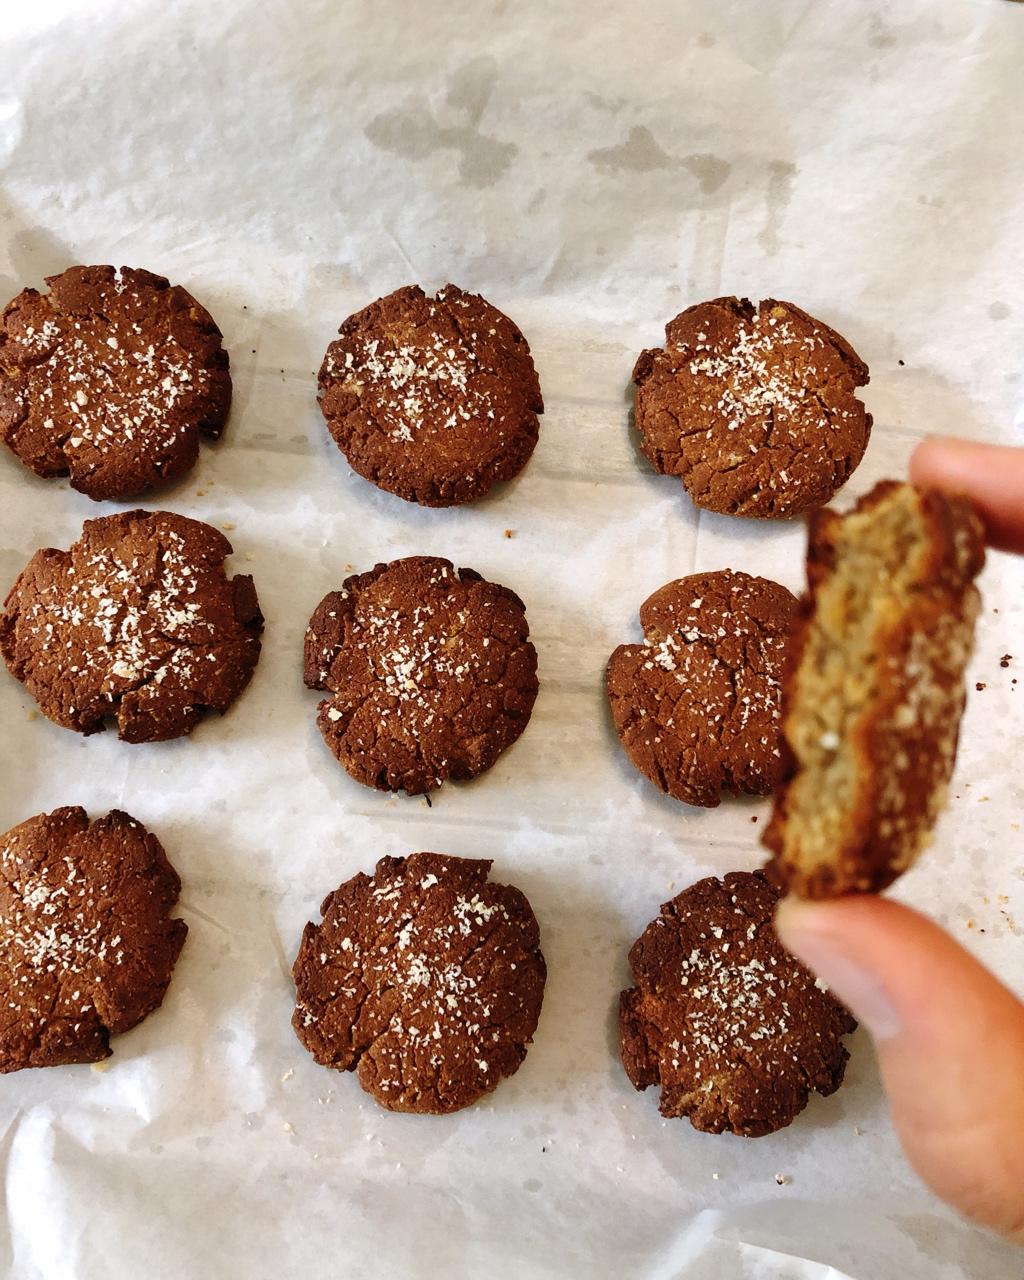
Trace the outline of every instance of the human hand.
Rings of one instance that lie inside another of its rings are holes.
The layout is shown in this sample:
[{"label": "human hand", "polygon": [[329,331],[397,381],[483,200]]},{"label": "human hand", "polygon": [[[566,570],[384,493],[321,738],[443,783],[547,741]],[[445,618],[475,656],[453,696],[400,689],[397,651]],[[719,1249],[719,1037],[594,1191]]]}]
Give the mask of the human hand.
[{"label": "human hand", "polygon": [[[965,1214],[1024,1245],[1024,1004],[936,925],[908,907],[872,895],[822,902],[784,900],[777,913],[776,927],[783,944],[818,974],[873,1035],[896,1132],[912,1165],[937,1194]],[[911,458],[912,482],[970,495],[984,521],[991,546],[1024,554],[1024,450],[935,438],[922,443]]]}]

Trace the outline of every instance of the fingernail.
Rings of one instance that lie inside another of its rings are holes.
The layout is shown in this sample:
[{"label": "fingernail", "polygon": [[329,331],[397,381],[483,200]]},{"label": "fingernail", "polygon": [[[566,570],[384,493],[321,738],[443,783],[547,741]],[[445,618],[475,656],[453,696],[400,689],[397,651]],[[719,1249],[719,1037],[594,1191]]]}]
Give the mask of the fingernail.
[{"label": "fingernail", "polygon": [[842,941],[828,931],[827,911],[823,912],[814,904],[786,898],[779,905],[776,915],[776,930],[784,946],[813,971],[876,1039],[890,1039],[902,1029],[902,1019],[886,988],[881,975],[872,967],[869,956],[852,954]]}]

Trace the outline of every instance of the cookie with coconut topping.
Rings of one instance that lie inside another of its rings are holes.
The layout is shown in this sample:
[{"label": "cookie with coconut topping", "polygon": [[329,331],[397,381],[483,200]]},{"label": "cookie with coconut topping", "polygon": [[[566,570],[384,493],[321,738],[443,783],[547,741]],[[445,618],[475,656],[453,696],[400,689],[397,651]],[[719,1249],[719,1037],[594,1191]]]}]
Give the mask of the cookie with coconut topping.
[{"label": "cookie with coconut topping", "polygon": [[667,903],[630,950],[629,961],[635,986],[620,995],[620,1054],[629,1079],[638,1091],[660,1085],[660,1112],[668,1118],[688,1117],[695,1129],[757,1137],[784,1128],[805,1108],[812,1090],[828,1096],[842,1083],[848,1055],[841,1038],[857,1028],[854,1019],[815,977],[780,945],[771,920],[779,895],[762,873],[740,872],[701,880]]},{"label": "cookie with coconut topping", "polygon": [[307,686],[331,694],[319,704],[318,725],[328,746],[353,779],[377,789],[422,794],[449,780],[466,780],[486,771],[526,728],[538,690],[537,662],[523,603],[515,593],[447,560],[433,557],[408,557],[346,579],[341,590],[328,593],[315,610],[305,637],[304,675]]},{"label": "cookie with coconut topping", "polygon": [[42,477],[70,476],[70,485],[95,500],[135,496],[180,477],[197,462],[200,436],[217,439],[226,423],[231,397],[229,363],[219,329],[205,309],[184,289],[144,270],[106,266],[76,266],[47,279],[48,294],[26,288],[7,306],[0,321],[0,435],[27,468]]},{"label": "cookie with coconut topping", "polygon": [[606,689],[616,730],[630,761],[661,790],[689,804],[714,808],[724,792],[768,795],[780,777],[780,681],[789,627],[796,602],[790,591],[773,581],[730,570],[692,575],[665,585],[646,600],[639,611],[645,643],[621,645],[612,653],[606,672]]},{"label": "cookie with coconut topping", "polygon": [[322,922],[306,925],[293,970],[297,995],[293,1026],[300,1041],[318,1063],[338,1070],[355,1071],[363,1088],[388,1110],[440,1114],[461,1110],[488,1093],[521,1066],[539,1020],[546,975],[537,922],[527,898],[516,888],[488,881],[492,861],[418,852],[406,858],[381,858],[372,877],[361,873],[337,888],[321,905]]},{"label": "cookie with coconut topping", "polygon": [[91,823],[82,807],[66,807],[24,821],[0,839],[0,1072],[102,1060],[110,1055],[110,1037],[133,1028],[162,1003],[187,932],[185,922],[169,916],[179,896],[180,882],[156,837],[128,814],[115,810]]},{"label": "cookie with coconut topping", "polygon": [[868,369],[841,335],[792,304],[769,299],[755,307],[749,300],[726,297],[689,307],[666,326],[666,347],[642,352],[634,368],[636,424],[644,453],[659,473],[678,476],[695,504],[711,511],[742,516],[782,519],[825,505],[858,466],[868,442],[872,420],[854,390],[868,381]]},{"label": "cookie with coconut topping", "polygon": [[14,583],[0,615],[0,651],[12,675],[22,682],[51,721],[87,735],[102,730],[108,717],[116,720],[120,738],[129,742],[153,742],[188,734],[207,710],[225,711],[249,682],[259,655],[262,620],[251,576],[226,577],[224,562],[233,547],[215,527],[171,513],[138,510],[87,521],[77,542],[67,551],[50,548],[38,551]]},{"label": "cookie with coconut topping", "polygon": [[459,505],[480,499],[496,482],[509,480],[523,468],[536,445],[543,402],[528,344],[516,325],[487,301],[450,284],[431,297],[417,286],[402,287],[346,319],[328,349],[319,374],[319,403],[332,436],[356,472],[388,492],[429,507]]}]

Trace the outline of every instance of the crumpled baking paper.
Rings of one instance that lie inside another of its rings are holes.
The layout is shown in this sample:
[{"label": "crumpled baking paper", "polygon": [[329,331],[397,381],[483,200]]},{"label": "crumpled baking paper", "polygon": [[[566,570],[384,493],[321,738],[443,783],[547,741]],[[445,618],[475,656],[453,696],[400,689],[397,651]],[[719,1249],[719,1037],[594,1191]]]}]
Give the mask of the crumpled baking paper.
[{"label": "crumpled baking paper", "polygon": [[[126,808],[159,834],[182,877],[190,934],[163,1009],[116,1043],[109,1069],[67,1068],[6,1076],[0,1094],[4,1204],[0,1270],[20,1278],[416,1276],[1000,1280],[1021,1275],[1021,1255],[945,1211],[907,1170],[892,1135],[868,1037],[855,1035],[847,1085],[775,1136],[755,1141],[698,1134],[631,1089],[617,1060],[614,1010],[628,946],[665,899],[703,875],[759,865],[760,801],[698,813],[662,797],[624,761],[603,700],[602,665],[617,642],[639,639],[636,608],[655,587],[694,570],[733,566],[801,585],[803,529],[697,514],[675,482],[649,472],[628,429],[630,366],[682,306],[725,293],[789,298],[839,329],[870,364],[874,438],[842,501],[903,470],[913,442],[934,430],[999,441],[1024,437],[1023,7],[1000,0],[875,5],[649,0],[649,4],[270,0],[38,0],[5,6],[0,85],[0,281],[7,297],[76,261],[139,265],[183,283],[214,312],[231,353],[236,399],[226,434],[185,481],[150,501],[229,529],[236,571],[253,573],[267,618],[264,654],[252,685],[230,713],[175,744],[131,747],[106,734],[85,741],[37,717],[19,684],[0,679],[2,828],[60,804]],[[317,1067],[292,1036],[289,969],[303,925],[328,890],[382,856],[421,849],[494,858],[494,876],[524,888],[540,919],[551,977],[536,1041],[521,1071],[481,1105],[448,1119],[386,1115],[346,1076]],[[347,778],[321,743],[301,676],[301,634],[314,604],[350,570],[408,553],[442,554],[512,587],[524,597],[540,656],[541,692],[529,730],[486,776],[425,801],[370,793]],[[337,324],[353,310],[401,284],[451,281],[482,293],[521,324],[533,348],[547,404],[538,451],[520,479],[468,510],[420,511],[355,478],[328,438],[314,402],[314,373]],[[1022,571],[1010,558],[992,555],[956,784],[934,848],[894,891],[937,918],[1018,990],[1024,990],[1023,790],[1014,762],[1024,741]],[[116,509],[28,475],[6,452],[0,462],[0,572],[5,590],[36,546],[69,546],[84,519]]]}]

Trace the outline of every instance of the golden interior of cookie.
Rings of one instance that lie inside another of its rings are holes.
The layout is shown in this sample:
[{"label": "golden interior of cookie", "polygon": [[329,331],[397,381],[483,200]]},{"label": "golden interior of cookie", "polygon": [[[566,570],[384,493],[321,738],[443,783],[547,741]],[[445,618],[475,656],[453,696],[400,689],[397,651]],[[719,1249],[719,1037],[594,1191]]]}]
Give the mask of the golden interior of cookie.
[{"label": "golden interior of cookie", "polygon": [[836,566],[819,588],[801,662],[792,688],[785,729],[798,769],[788,793],[784,856],[806,874],[836,862],[850,838],[850,821],[859,809],[858,788],[864,785],[865,773],[858,758],[859,727],[874,715],[882,688],[888,636],[904,615],[907,598],[927,568],[931,544],[915,490],[901,485],[864,513],[851,513],[835,527]]}]

